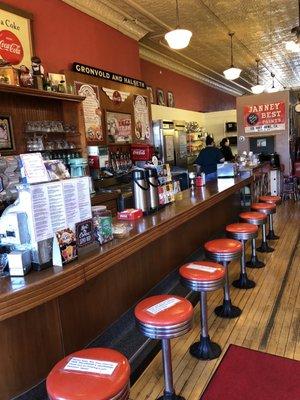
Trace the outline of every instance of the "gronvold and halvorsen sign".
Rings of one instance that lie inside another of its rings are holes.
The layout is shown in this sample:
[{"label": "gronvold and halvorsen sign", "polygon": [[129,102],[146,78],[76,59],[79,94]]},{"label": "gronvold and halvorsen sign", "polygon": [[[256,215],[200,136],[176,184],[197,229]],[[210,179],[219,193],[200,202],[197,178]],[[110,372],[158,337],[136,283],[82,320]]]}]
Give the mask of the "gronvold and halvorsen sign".
[{"label": "gronvold and halvorsen sign", "polygon": [[121,75],[94,67],[75,62],[74,62],[72,66],[72,70],[76,72],[77,72],[91,76],[109,80],[134,86],[142,88],[146,88],[146,86],[145,82],[129,77]]}]

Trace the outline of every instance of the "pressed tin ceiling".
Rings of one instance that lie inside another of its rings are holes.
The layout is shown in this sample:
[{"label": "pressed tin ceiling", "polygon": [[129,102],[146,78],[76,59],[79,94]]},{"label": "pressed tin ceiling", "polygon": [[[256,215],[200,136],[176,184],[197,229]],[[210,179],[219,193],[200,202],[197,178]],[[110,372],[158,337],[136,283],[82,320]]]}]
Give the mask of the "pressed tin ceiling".
[{"label": "pressed tin ceiling", "polygon": [[[141,56],[152,51],[157,57],[158,64],[162,54],[192,69],[195,73],[199,73],[210,85],[221,85],[225,91],[238,94],[249,93],[251,86],[256,84],[256,67],[255,58],[260,57],[260,82],[268,87],[272,86],[271,71],[275,74],[275,85],[281,88],[300,88],[300,53],[288,53],[285,48],[285,42],[292,39],[291,28],[298,25],[298,0],[178,0],[179,5],[180,27],[191,30],[193,34],[189,47],[179,51],[174,51],[169,49],[164,39],[164,35],[167,31],[176,28],[175,0],[66,0],[69,4],[82,2],[90,3],[94,2],[109,7],[122,15],[122,24],[134,24],[143,37],[139,37],[141,45]],[[234,39],[234,65],[242,69],[241,77],[232,83],[224,79],[222,72],[230,66],[230,44],[228,32],[235,32]]]}]

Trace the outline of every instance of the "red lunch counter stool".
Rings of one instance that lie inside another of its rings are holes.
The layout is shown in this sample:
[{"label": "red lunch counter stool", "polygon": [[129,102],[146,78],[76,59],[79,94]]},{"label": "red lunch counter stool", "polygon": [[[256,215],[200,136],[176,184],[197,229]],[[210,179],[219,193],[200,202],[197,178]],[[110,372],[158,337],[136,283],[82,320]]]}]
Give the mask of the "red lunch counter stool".
[{"label": "red lunch counter stool", "polygon": [[[259,202],[272,204],[275,205],[275,206],[280,204],[281,202],[281,198],[280,196],[270,195],[268,196],[260,196],[259,198]],[[269,232],[267,236],[267,239],[270,240],[275,240],[279,239],[279,236],[275,235],[273,225],[273,214],[269,214],[268,216],[269,220]]]},{"label": "red lunch counter stool", "polygon": [[[276,205],[268,203],[252,203],[251,206],[251,210],[265,214],[267,216],[276,213]],[[274,249],[268,245],[266,233],[266,224],[262,224],[262,241],[261,246],[257,248],[257,251],[264,253],[269,253],[274,251]]]},{"label": "red lunch counter stool", "polygon": [[147,337],[154,339],[162,339],[162,352],[165,387],[163,396],[159,397],[159,400],[184,400],[184,398],[175,394],[173,382],[170,339],[183,335],[189,331],[192,327],[193,319],[193,306],[189,301],[181,297],[173,295],[157,295],[145,299],[138,303],[134,310],[137,326],[140,331]]},{"label": "red lunch counter stool", "polygon": [[180,267],[179,272],[181,279],[181,283],[186,287],[194,291],[200,292],[201,320],[201,329],[200,342],[197,342],[191,345],[190,350],[190,354],[198,359],[209,360],[219,357],[222,351],[220,347],[217,343],[211,342],[208,332],[207,311],[207,292],[216,290],[221,288],[224,286],[225,278],[225,270],[223,266],[217,263],[208,261],[195,261],[195,262],[184,265]]},{"label": "red lunch counter stool", "polygon": [[[248,211],[250,212],[243,212],[239,214],[239,218],[243,221],[247,222],[247,223],[256,225],[257,227],[261,226],[267,222],[267,216],[264,214],[260,212]],[[264,263],[258,259],[256,252],[256,238],[252,238],[252,245],[251,247],[252,249],[250,261],[246,262],[246,267],[251,268],[261,268],[265,266],[265,263]]]},{"label": "red lunch counter stool", "polygon": [[258,227],[255,225],[247,223],[235,223],[226,226],[226,230],[227,236],[233,239],[239,240],[242,245],[241,268],[240,276],[238,280],[236,280],[232,283],[234,287],[241,289],[250,289],[255,287],[255,282],[249,279],[247,275],[246,268],[246,258],[245,245],[247,240],[251,239],[255,239],[258,235]]},{"label": "red lunch counter stool", "polygon": [[224,296],[223,305],[217,307],[215,310],[216,315],[223,318],[234,318],[238,317],[241,313],[240,308],[232,305],[230,297],[229,281],[228,270],[228,265],[230,261],[240,258],[242,253],[242,246],[240,242],[236,240],[227,238],[228,239],[218,239],[210,241],[205,243],[204,247],[206,256],[214,261],[221,262],[225,268],[226,273],[225,273]]},{"label": "red lunch counter stool", "polygon": [[57,363],[47,377],[46,384],[49,400],[129,400],[130,365],[125,356],[115,350],[104,348],[90,348],[73,353]]}]

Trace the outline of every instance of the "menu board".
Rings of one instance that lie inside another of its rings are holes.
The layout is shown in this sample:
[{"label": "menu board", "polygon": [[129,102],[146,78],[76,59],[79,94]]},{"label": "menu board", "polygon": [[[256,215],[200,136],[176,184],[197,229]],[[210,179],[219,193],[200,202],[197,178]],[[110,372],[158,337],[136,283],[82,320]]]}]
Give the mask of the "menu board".
[{"label": "menu board", "polygon": [[83,104],[84,119],[85,123],[86,137],[88,142],[103,141],[103,134],[101,116],[102,115],[100,105],[99,89],[98,86],[79,82],[74,82],[75,86],[76,93],[81,96],[85,96],[85,99],[82,104]]},{"label": "menu board", "polygon": [[149,116],[148,101],[147,97],[145,97],[141,95],[134,95],[134,107],[135,129],[135,136],[136,140],[141,141],[149,140],[150,138],[150,127]]},{"label": "menu board", "polygon": [[41,153],[34,153],[30,154],[20,154],[21,164],[22,164],[21,169],[21,174],[26,183],[30,183],[30,184],[34,183],[45,182],[49,181],[49,178]]},{"label": "menu board", "polygon": [[50,209],[47,188],[47,183],[42,185],[36,185],[31,187],[31,203],[34,234],[34,239],[36,242],[44,240],[53,237],[53,232],[50,214]]},{"label": "menu board", "polygon": [[63,181],[47,183],[30,186],[32,216],[33,220],[34,238],[36,242],[53,237],[56,232],[63,230],[67,228],[75,229],[75,224],[82,221],[92,218],[89,185],[89,177],[82,177]]}]

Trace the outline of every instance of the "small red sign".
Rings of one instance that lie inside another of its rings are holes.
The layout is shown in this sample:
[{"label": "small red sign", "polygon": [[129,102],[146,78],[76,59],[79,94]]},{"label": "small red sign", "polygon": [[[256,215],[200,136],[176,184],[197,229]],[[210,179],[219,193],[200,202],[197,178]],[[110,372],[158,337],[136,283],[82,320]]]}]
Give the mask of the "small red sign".
[{"label": "small red sign", "polygon": [[285,123],[286,119],[285,112],[285,102],[274,102],[272,103],[263,104],[244,106],[244,127],[245,133],[267,132],[270,131],[280,131],[285,130]]},{"label": "small red sign", "polygon": [[0,57],[6,61],[13,65],[16,65],[22,62],[24,54],[23,48],[21,43],[16,35],[15,35],[11,32],[7,30],[4,30],[0,31]]}]

